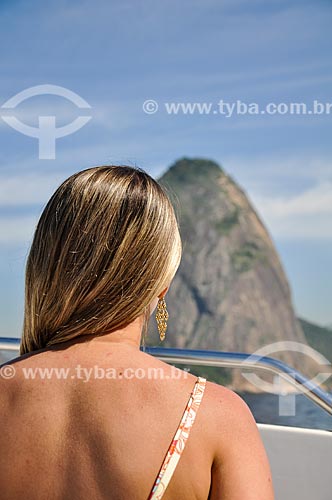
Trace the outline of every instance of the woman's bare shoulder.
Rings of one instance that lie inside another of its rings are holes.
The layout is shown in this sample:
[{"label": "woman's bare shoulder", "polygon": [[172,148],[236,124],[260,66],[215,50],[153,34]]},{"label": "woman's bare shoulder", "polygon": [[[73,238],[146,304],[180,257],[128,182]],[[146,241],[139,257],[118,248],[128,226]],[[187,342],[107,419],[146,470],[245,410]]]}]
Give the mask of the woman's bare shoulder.
[{"label": "woman's bare shoulder", "polygon": [[234,412],[238,413],[239,412],[248,415],[248,411],[252,415],[250,410],[248,406],[242,398],[234,391],[226,387],[213,382],[207,381],[206,386],[206,399],[211,411],[212,411],[213,415],[218,417],[222,415],[226,418],[234,416]]},{"label": "woman's bare shoulder", "polygon": [[234,391],[224,386],[208,381],[207,380],[204,398],[205,402],[204,407],[204,418],[210,432],[212,441],[216,449],[216,455],[227,451],[229,448],[234,446],[234,440],[236,436],[240,439],[249,439],[251,435],[257,438],[259,433],[255,419],[250,409],[244,400]]},{"label": "woman's bare shoulder", "polygon": [[212,471],[212,478],[211,499],[228,498],[240,498],[251,500],[273,500],[274,496],[273,492],[272,477],[268,458],[254,416],[246,403],[237,393],[220,385],[208,382],[206,389],[206,406],[208,410],[209,426],[210,433],[213,437],[214,455]]}]

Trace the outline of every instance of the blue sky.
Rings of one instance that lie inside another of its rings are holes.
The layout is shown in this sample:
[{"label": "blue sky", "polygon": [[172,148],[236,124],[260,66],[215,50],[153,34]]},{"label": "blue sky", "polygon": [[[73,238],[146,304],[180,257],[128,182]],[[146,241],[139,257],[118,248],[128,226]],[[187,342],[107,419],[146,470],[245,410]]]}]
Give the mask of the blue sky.
[{"label": "blue sky", "polygon": [[[45,203],[58,184],[72,173],[86,167],[111,162],[137,164],[157,178],[180,156],[197,156],[215,159],[245,190],[267,227],[277,247],[292,288],[294,305],[298,315],[322,325],[332,324],[332,271],[332,173],[331,114],[309,115],[234,115],[229,118],[218,114],[168,115],[163,103],[176,102],[255,102],[259,104],[302,102],[311,107],[313,100],[332,103],[332,31],[332,3],[326,0],[276,1],[240,0],[126,1],[38,1],[2,0],[0,4],[1,22],[0,140],[0,336],[20,336],[23,310],[24,265],[34,227]],[[36,127],[40,115],[56,115],[57,126],[65,125],[81,114],[74,104],[60,97],[48,95],[34,97],[21,103],[14,111],[1,108],[8,99],[27,88],[44,84],[57,85],[75,92],[90,104],[91,120],[79,132],[57,140],[55,160],[38,160],[38,141],[13,130],[1,118],[13,114],[23,122]],[[159,103],[159,112],[150,115],[143,112],[142,105],[149,98]]]}]

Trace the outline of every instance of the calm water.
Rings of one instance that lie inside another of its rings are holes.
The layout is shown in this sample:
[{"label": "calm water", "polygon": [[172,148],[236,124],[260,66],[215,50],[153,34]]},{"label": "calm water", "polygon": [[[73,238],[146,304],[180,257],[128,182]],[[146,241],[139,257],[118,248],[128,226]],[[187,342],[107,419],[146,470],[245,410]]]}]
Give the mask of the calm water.
[{"label": "calm water", "polygon": [[[290,397],[295,398],[295,415],[279,415],[279,396],[267,393],[262,394],[244,393],[238,393],[246,402],[250,408],[255,418],[256,422],[261,423],[282,425],[318,429],[323,429],[332,431],[332,416],[323,410],[305,396],[301,394],[297,394]],[[293,405],[292,399],[280,404],[287,410],[289,414],[292,413]]]}]

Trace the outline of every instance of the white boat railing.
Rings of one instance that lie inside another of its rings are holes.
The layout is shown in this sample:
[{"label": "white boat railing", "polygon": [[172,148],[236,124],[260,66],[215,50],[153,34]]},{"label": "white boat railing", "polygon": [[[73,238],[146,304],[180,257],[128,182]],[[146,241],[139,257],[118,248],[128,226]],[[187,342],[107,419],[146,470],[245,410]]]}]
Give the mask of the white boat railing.
[{"label": "white boat railing", "polygon": [[[145,352],[156,357],[164,362],[173,363],[184,365],[194,365],[216,367],[220,367],[247,368],[263,370],[277,374],[295,387],[300,392],[330,414],[332,414],[332,396],[311,381],[299,372],[285,363],[275,358],[244,353],[203,350],[180,349],[176,348],[150,347],[141,347]],[[10,338],[0,337],[0,351],[12,351],[18,354],[19,348],[20,340],[16,338]]]}]

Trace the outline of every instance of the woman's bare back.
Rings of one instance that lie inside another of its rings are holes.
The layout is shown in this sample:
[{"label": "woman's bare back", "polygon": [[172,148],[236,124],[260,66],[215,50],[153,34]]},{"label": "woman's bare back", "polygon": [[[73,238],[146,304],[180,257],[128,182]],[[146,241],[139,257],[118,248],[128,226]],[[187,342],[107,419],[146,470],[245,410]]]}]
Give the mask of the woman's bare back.
[{"label": "woman's bare back", "polygon": [[[158,472],[181,418],[196,380],[195,376],[166,364],[130,346],[118,344],[88,343],[71,344],[68,348],[51,349],[19,360],[12,365],[17,372],[14,378],[0,381],[0,397],[2,412],[0,419],[0,443],[1,449],[0,488],[2,500],[31,499],[90,499],[147,499]],[[244,415],[241,424],[241,413],[246,414],[245,405],[235,393],[215,384],[207,383],[203,399],[184,451],[162,499],[200,500],[213,499],[272,500],[271,479],[263,448],[257,437],[249,415]],[[248,438],[245,424],[250,427],[249,438],[253,447],[250,469],[255,477],[255,470],[267,476],[262,478],[261,497],[249,490],[245,496],[237,496],[235,486],[233,494],[227,478],[237,474],[229,468],[228,455],[236,457],[237,443],[230,451],[233,430],[236,441],[238,432],[243,432],[243,449]],[[49,370],[49,380],[45,375],[45,368]],[[238,428],[232,424],[238,419]],[[255,454],[255,445],[260,455]],[[30,379],[26,377],[30,368]]]},{"label": "woman's bare back", "polygon": [[[173,368],[135,349],[121,346],[113,346],[91,351],[85,343],[66,349],[48,351],[27,358],[14,364],[17,375],[10,381],[2,381],[1,390],[5,399],[2,407],[6,409],[1,418],[1,439],[2,461],[6,456],[6,462],[1,464],[1,498],[23,498],[82,498],[146,499],[157,475],[162,461],[177,427],[190,394],[196,380],[194,376]],[[213,458],[209,449],[204,450],[203,427],[199,412],[186,447],[164,498],[176,498],[176,492],[181,491],[182,498],[207,498],[210,485],[210,470]],[[34,380],[26,380],[22,369],[39,369]],[[45,369],[55,368],[49,380],[42,380],[39,374]],[[164,377],[148,378],[153,376],[152,367],[162,369]]]}]

